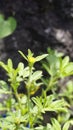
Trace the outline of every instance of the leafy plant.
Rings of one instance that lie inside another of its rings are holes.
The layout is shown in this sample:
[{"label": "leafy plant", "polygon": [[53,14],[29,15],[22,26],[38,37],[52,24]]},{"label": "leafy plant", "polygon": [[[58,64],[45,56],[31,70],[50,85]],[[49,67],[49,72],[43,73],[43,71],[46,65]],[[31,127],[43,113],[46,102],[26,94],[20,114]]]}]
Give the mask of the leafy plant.
[{"label": "leafy plant", "polygon": [[[45,54],[35,57],[31,50],[28,50],[28,52],[27,56],[21,51],[19,51],[20,55],[27,61],[27,65],[26,68],[22,62],[20,62],[16,68],[13,67],[13,63],[11,59],[8,59],[7,64],[3,63],[5,62],[0,61],[0,65],[6,72],[8,79],[8,81],[7,82],[2,80],[0,80],[0,98],[1,98],[3,94],[5,98],[6,97],[0,104],[0,111],[2,111],[3,115],[1,115],[0,120],[0,128],[3,130],[58,130],[56,129],[61,130],[61,128],[62,124],[59,121],[59,119],[53,119],[55,118],[50,119],[50,117],[47,117],[51,120],[51,124],[49,121],[44,127],[43,122],[44,119],[43,114],[47,112],[55,112],[57,115],[64,114],[68,113],[69,111],[68,109],[69,105],[65,100],[64,98],[58,97],[53,93],[51,93],[50,95],[46,95],[48,90],[53,90],[55,83],[55,82],[51,81],[51,85],[50,89],[49,88],[50,84],[45,90],[43,87],[45,85],[42,81],[41,79],[43,75],[41,70],[36,70],[34,64],[45,58],[47,58],[49,62],[49,71],[48,71],[51,76],[51,77],[55,79],[54,81],[55,81],[59,80],[57,79],[63,76],[64,77],[72,74],[72,69],[70,69],[69,74],[67,72],[63,74],[63,70],[61,75],[60,73],[61,71],[56,69],[60,69],[60,63],[63,64],[64,59],[62,60],[60,56],[56,57],[56,55],[54,56],[56,60],[56,62],[58,57],[58,62],[57,67],[55,60],[54,63],[55,67],[53,65],[52,60],[53,56],[47,57],[51,55]],[[68,125],[64,122],[62,130],[68,130],[70,124],[72,124],[73,120],[71,120],[68,118],[69,119]],[[24,90],[26,87],[26,93],[19,93],[18,90],[19,86],[20,88],[22,81],[24,84]],[[40,87],[42,88],[42,92],[38,96],[34,96],[34,94],[38,91]],[[68,65],[64,66],[66,69],[66,66],[70,65],[69,61],[68,63],[67,61]],[[55,69],[55,71],[53,73],[54,67]],[[51,58],[50,61],[49,60],[49,58]],[[57,74],[56,72],[57,70]]]},{"label": "leafy plant", "polygon": [[[48,48],[48,54],[49,54],[46,58],[42,63],[44,69],[46,70],[47,74],[46,78],[42,78],[42,80],[45,86],[45,89],[46,93],[51,91],[56,98],[59,99],[61,98],[67,101],[69,105],[69,112],[67,113],[62,113],[58,114],[58,115],[57,119],[60,124],[64,124],[64,123],[69,121],[70,118],[73,114],[72,110],[73,108],[73,82],[71,81],[70,81],[62,86],[59,87],[59,83],[60,79],[62,80],[63,78],[63,81],[65,77],[73,75],[73,62],[71,62],[70,63],[69,58],[68,56],[64,57],[65,56],[61,53],[57,53],[57,52],[52,50]],[[57,93],[58,91],[58,95]]]},{"label": "leafy plant", "polygon": [[0,39],[5,37],[13,33],[16,27],[16,20],[12,17],[10,17],[7,19],[4,18],[4,15],[0,14]]},{"label": "leafy plant", "polygon": [[62,88],[60,95],[61,96],[67,99],[67,100],[73,107],[73,82],[72,81],[68,81],[66,84],[65,88],[64,89]]},{"label": "leafy plant", "polygon": [[73,75],[73,62],[70,62],[69,60],[69,56],[67,56],[63,58],[62,57],[63,54],[61,53],[57,54],[59,53],[52,51],[48,49],[48,53],[50,54],[46,57],[46,60],[42,62],[43,67],[46,71],[48,73],[48,77],[46,79],[42,79],[47,88],[46,91],[53,90],[54,90],[55,86],[58,82],[59,79],[62,79],[68,76],[69,76]]}]

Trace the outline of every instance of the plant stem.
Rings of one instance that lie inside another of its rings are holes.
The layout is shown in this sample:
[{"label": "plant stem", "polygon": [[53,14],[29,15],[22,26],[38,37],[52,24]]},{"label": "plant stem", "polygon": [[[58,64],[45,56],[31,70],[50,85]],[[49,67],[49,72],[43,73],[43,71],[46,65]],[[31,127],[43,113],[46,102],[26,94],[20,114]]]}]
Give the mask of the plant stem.
[{"label": "plant stem", "polygon": [[19,108],[22,110],[20,99],[18,93],[14,88],[15,85],[11,85],[14,93],[14,95],[19,105]]},{"label": "plant stem", "polygon": [[46,94],[47,92],[48,91],[52,88],[53,82],[53,78],[51,76],[48,84],[48,85],[46,89]]},{"label": "plant stem", "polygon": [[57,81],[57,77],[50,77],[49,83],[46,89],[46,94],[47,92],[47,91],[52,90],[54,85],[55,85]]},{"label": "plant stem", "polygon": [[[32,67],[29,66],[29,79],[28,79],[28,85],[27,85],[27,94],[28,94],[28,100],[27,101],[29,101],[27,103],[28,104],[28,115],[29,115],[29,118],[28,121],[30,126],[30,87],[31,87],[31,81],[30,80],[31,79],[31,74],[32,74]],[[31,127],[31,126],[30,127]]]}]

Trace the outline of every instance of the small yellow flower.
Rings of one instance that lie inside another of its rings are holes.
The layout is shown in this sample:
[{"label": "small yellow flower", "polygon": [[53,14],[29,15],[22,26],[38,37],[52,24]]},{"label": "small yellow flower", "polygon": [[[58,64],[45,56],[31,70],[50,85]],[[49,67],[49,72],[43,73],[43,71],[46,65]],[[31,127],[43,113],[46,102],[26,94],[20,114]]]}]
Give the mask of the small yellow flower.
[{"label": "small yellow flower", "polygon": [[30,63],[34,64],[36,60],[35,59],[34,57],[28,57],[28,59],[29,63]]},{"label": "small yellow flower", "polygon": [[22,56],[30,65],[31,66],[32,64],[32,67],[34,63],[39,61],[43,59],[47,56],[48,56],[48,54],[44,54],[36,57],[33,57],[34,54],[32,53],[30,49],[28,49],[28,55],[27,56],[25,55],[24,54],[22,51],[19,51],[19,52]]}]

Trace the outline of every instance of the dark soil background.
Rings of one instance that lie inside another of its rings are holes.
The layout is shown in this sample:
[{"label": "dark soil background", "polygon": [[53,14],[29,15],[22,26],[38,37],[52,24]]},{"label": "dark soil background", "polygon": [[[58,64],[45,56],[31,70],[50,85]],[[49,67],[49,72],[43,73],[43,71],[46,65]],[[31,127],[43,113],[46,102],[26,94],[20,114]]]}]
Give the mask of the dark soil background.
[{"label": "dark soil background", "polygon": [[15,64],[16,65],[21,59],[21,58],[18,53],[18,50],[22,50],[25,53],[27,53],[27,49],[29,48],[36,54],[34,55],[39,54],[42,52],[46,52],[47,48],[48,47],[52,47],[50,48],[56,49],[65,53],[65,54],[70,56],[71,60],[73,60],[73,0],[65,0],[67,1],[61,0],[20,0],[0,0],[0,12],[4,14],[6,18],[9,16],[13,16],[16,18],[17,22],[17,27],[15,31],[12,35],[7,37],[4,39],[0,40],[0,60],[2,60],[6,61],[9,57],[12,58]]}]

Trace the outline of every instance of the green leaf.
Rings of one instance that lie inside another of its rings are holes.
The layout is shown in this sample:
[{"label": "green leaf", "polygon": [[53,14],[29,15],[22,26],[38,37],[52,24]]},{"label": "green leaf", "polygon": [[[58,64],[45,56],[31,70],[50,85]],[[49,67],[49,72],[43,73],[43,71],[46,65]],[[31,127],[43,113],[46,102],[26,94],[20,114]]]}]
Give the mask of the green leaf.
[{"label": "green leaf", "polygon": [[69,60],[69,56],[67,56],[62,60],[62,64],[64,68],[67,64],[68,66]]},{"label": "green leaf", "polygon": [[30,80],[32,81],[30,82],[35,81],[41,78],[42,76],[42,71],[38,71],[34,72],[31,76]]},{"label": "green leaf", "polygon": [[[73,97],[72,93],[73,95],[73,82],[72,81],[68,81],[67,86],[66,92],[67,91],[69,92],[67,94],[71,94]],[[67,95],[69,96],[71,95]]]},{"label": "green leaf", "polygon": [[46,58],[46,62],[44,62],[43,66],[44,66],[47,72],[52,76],[58,75],[56,74],[59,72],[60,64],[59,58],[54,55],[50,55],[50,53]]},{"label": "green leaf", "polygon": [[[53,111],[54,110],[54,111],[59,112],[67,112],[68,111],[66,107],[67,106],[69,105],[63,100],[55,100],[57,101],[53,101],[49,106],[49,109]],[[54,109],[53,109],[53,108],[54,108]]]},{"label": "green leaf", "polygon": [[12,92],[9,91],[9,87],[7,83],[5,81],[1,80],[0,81],[0,94],[10,94]]},{"label": "green leaf", "polygon": [[48,47],[47,51],[49,55],[50,54],[55,55],[57,57],[63,57],[65,55],[61,52],[56,51],[58,50],[52,50],[52,49]]},{"label": "green leaf", "polygon": [[70,125],[68,122],[64,124],[63,129],[64,130],[68,130]]},{"label": "green leaf", "polygon": [[8,90],[8,85],[5,81],[1,80],[0,81],[0,87],[6,90]]},{"label": "green leaf", "polygon": [[49,64],[45,62],[43,62],[42,65],[44,68],[48,73],[49,74],[51,75],[51,71],[49,67]]},{"label": "green leaf", "polygon": [[[36,97],[32,98],[33,101],[38,107],[41,112],[42,113],[46,113],[44,112],[49,111],[62,112],[68,112],[67,108],[65,107],[69,105],[63,100],[55,100],[53,96],[54,95],[52,95],[43,97],[41,95],[40,99],[39,97],[34,98]],[[54,100],[56,101],[53,101]]]},{"label": "green leaf", "polygon": [[3,38],[13,33],[16,27],[16,21],[13,17],[9,17],[7,20],[5,20],[3,15],[0,14],[0,38]]},{"label": "green leaf", "polygon": [[19,130],[35,130],[35,128],[32,128],[26,127],[22,124],[21,124],[18,129]]},{"label": "green leaf", "polygon": [[4,15],[0,14],[0,23],[2,23],[4,19]]},{"label": "green leaf", "polygon": [[4,70],[8,71],[8,69],[7,65],[4,65],[6,64],[0,61],[0,65]]},{"label": "green leaf", "polygon": [[12,124],[8,122],[3,118],[0,122],[0,128],[3,130],[15,130],[16,128],[15,124]]},{"label": "green leaf", "polygon": [[24,59],[28,61],[27,57],[26,57],[22,51],[18,51]]},{"label": "green leaf", "polygon": [[26,67],[23,71],[23,78],[25,78],[29,76],[29,67]]},{"label": "green leaf", "polygon": [[57,120],[53,118],[51,119],[54,130],[61,130],[61,126]]},{"label": "green leaf", "polygon": [[33,57],[33,55],[34,55],[30,49],[28,49],[28,56],[26,57]]},{"label": "green leaf", "polygon": [[40,56],[38,56],[34,59],[36,59],[36,63],[37,62],[43,59],[48,56],[48,54],[44,54]]},{"label": "green leaf", "polygon": [[13,68],[13,64],[11,59],[8,59],[8,64],[9,68]]},{"label": "green leaf", "polygon": [[72,73],[73,73],[73,63],[69,63],[65,68],[65,70],[64,70],[67,74]]},{"label": "green leaf", "polygon": [[40,125],[40,126],[35,128],[35,130],[54,130],[51,124],[48,123],[46,126]]},{"label": "green leaf", "polygon": [[72,126],[73,124],[73,120],[70,120],[66,122],[63,127],[63,130],[68,130],[71,124]]},{"label": "green leaf", "polygon": [[23,76],[24,65],[21,61],[18,65],[18,72],[19,76]]},{"label": "green leaf", "polygon": [[21,103],[24,104],[28,103],[27,102],[27,96],[25,94],[21,99]]}]

